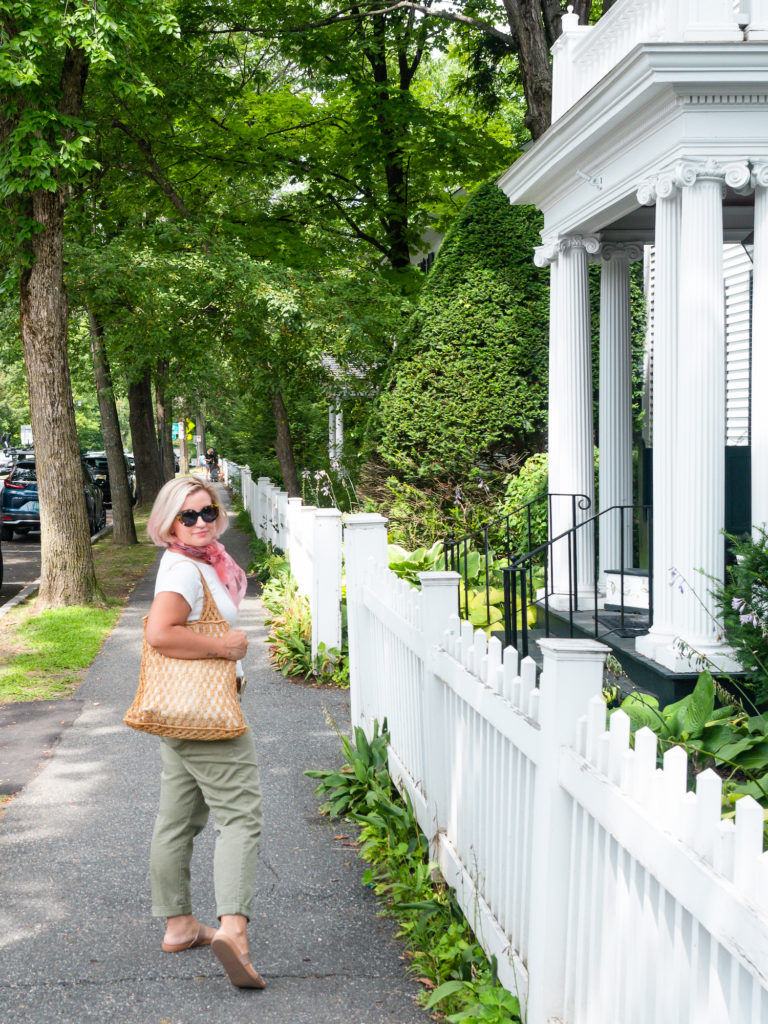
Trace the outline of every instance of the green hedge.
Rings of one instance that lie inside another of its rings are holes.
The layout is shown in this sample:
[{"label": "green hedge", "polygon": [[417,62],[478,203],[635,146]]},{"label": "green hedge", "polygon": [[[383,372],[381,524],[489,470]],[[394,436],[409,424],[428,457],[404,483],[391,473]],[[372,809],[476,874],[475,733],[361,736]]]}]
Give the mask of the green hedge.
[{"label": "green hedge", "polygon": [[474,469],[493,465],[493,455],[508,455],[540,447],[546,422],[548,322],[548,274],[533,265],[533,248],[540,241],[541,215],[532,207],[513,207],[494,183],[481,186],[456,220],[439,253],[393,367],[390,387],[382,398],[380,453],[392,470],[405,478],[465,480]]}]

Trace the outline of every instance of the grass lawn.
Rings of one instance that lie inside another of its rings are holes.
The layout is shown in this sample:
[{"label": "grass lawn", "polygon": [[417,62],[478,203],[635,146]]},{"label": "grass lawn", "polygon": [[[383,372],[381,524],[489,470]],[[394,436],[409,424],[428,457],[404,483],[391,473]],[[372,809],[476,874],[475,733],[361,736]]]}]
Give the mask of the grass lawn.
[{"label": "grass lawn", "polygon": [[107,600],[107,607],[79,606],[36,611],[36,599],[25,602],[0,620],[0,702],[47,699],[69,696],[82,679],[105,639],[114,627],[133,588],[143,577],[157,554],[157,548],[146,539],[145,526],[148,513],[135,515],[139,545],[118,548],[110,534],[95,544],[93,549],[97,576]]}]

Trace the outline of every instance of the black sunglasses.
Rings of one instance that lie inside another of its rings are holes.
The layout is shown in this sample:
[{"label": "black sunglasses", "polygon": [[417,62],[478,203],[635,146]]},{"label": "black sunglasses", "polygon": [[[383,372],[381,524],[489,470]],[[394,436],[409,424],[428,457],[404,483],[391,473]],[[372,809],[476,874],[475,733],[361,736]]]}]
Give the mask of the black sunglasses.
[{"label": "black sunglasses", "polygon": [[219,517],[219,506],[215,504],[209,504],[198,511],[191,509],[184,509],[174,517],[186,527],[193,527],[197,522],[198,517],[202,518],[204,523],[212,523]]}]

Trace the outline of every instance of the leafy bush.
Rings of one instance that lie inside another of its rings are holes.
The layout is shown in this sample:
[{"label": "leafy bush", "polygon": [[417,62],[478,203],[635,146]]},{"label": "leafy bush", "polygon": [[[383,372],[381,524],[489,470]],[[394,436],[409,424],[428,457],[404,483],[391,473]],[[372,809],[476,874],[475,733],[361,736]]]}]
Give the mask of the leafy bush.
[{"label": "leafy bush", "polygon": [[736,560],[728,569],[726,583],[715,582],[713,591],[728,644],[745,673],[746,682],[753,691],[755,700],[760,704],[768,703],[768,535],[761,530],[758,539],[729,537]]},{"label": "leafy bush", "polygon": [[409,946],[410,969],[432,992],[423,998],[427,1007],[439,1009],[449,1021],[486,1022],[490,1024],[509,1024],[521,1021],[518,1000],[498,984],[494,962],[490,963],[475,938],[450,888],[434,879],[434,865],[429,862],[429,845],[417,822],[407,792],[401,799],[387,771],[387,747],[389,739],[385,720],[381,733],[376,722],[370,742],[360,728],[355,728],[355,743],[344,737],[340,738],[348,761],[340,770],[314,770],[304,773],[320,782],[316,793],[325,800],[320,809],[334,817],[344,817],[361,825],[359,854],[373,866],[364,874],[364,881],[373,887],[385,913],[398,919],[399,934]]},{"label": "leafy bush", "polygon": [[661,708],[655,696],[636,692],[629,694],[621,704],[621,708],[630,718],[632,734],[642,727],[650,728],[659,738],[659,759],[672,746],[681,745],[692,759],[692,768],[697,771],[711,765],[723,778],[723,797],[726,816],[732,815],[735,802],[747,793],[768,808],[768,714],[750,716],[737,706],[727,703],[719,708],[715,706],[718,692],[727,699],[728,695],[718,687],[709,671],[700,674],[693,692],[680,700]]},{"label": "leafy bush", "polygon": [[294,592],[280,611],[267,621],[270,628],[268,639],[270,657],[284,675],[290,677],[301,676],[306,679],[313,674],[314,667],[311,650],[311,634],[312,630],[309,604],[306,598]]},{"label": "leafy bush", "polygon": [[510,515],[510,529],[517,552],[521,554],[533,549],[546,542],[548,538],[548,501],[540,500],[530,510],[531,527],[530,548],[528,534],[528,517],[526,513],[517,511],[523,506],[534,500],[546,496],[548,488],[548,455],[544,452],[529,457],[518,472],[509,479],[500,511],[502,515]]},{"label": "leafy bush", "polygon": [[492,462],[496,453],[517,452],[539,444],[545,424],[548,329],[548,273],[535,268],[531,254],[540,237],[541,215],[532,207],[513,207],[494,183],[487,183],[477,190],[450,229],[422,292],[406,338],[398,349],[389,389],[380,402],[382,433],[379,450],[385,461],[403,479],[466,481],[472,471]]}]

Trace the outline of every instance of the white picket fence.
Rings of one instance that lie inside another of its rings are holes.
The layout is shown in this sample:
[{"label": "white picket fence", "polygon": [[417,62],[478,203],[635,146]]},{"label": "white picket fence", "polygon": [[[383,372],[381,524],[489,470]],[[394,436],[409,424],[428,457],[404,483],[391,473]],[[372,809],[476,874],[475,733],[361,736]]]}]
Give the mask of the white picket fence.
[{"label": "white picket fence", "polygon": [[390,769],[399,787],[408,791],[435,858],[487,953],[497,957],[501,983],[520,996],[527,1024],[760,1024],[768,1022],[768,854],[762,853],[763,811],[750,797],[739,800],[735,823],[721,820],[721,779],[712,771],[699,774],[695,792],[686,792],[687,758],[681,747],[665,752],[662,769],[656,769],[657,739],[650,730],[640,730],[631,749],[627,715],[614,712],[608,730],[601,690],[605,646],[592,641],[547,639],[540,642],[545,664],[537,687],[534,662],[518,655],[456,617],[457,573],[422,573],[420,592],[406,585],[386,567],[386,520],[373,514],[347,517],[345,531],[352,721],[371,734],[373,722],[387,720],[391,736]]},{"label": "white picket fence", "polygon": [[316,656],[321,642],[327,648],[342,649],[341,602],[342,544],[341,514],[339,510],[304,505],[301,498],[291,498],[267,477],[253,479],[249,469],[223,459],[224,481],[239,490],[257,537],[286,553],[300,593],[309,600],[312,624],[312,655]]}]

